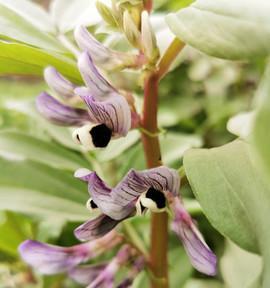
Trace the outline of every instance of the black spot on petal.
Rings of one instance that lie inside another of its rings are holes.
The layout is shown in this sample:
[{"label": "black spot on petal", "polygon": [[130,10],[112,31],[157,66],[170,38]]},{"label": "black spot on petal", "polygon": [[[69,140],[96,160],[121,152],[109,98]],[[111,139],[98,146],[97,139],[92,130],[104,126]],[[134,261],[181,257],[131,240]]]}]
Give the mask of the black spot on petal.
[{"label": "black spot on petal", "polygon": [[163,192],[162,192],[151,187],[151,189],[150,187],[146,193],[146,198],[148,198],[154,201],[159,209],[161,209],[165,207],[166,205],[166,198]]},{"label": "black spot on petal", "polygon": [[107,146],[111,139],[112,135],[112,131],[104,124],[100,124],[92,128],[90,132],[94,146],[99,148],[103,148]]},{"label": "black spot on petal", "polygon": [[99,208],[98,207],[94,201],[92,200],[90,200],[90,207],[93,209]]}]

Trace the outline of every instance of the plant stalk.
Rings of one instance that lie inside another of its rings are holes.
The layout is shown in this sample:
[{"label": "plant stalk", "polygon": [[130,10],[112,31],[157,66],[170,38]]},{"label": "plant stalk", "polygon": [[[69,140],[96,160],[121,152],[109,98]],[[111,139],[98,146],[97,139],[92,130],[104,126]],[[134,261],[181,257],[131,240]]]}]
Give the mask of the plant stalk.
[{"label": "plant stalk", "polygon": [[[158,129],[157,121],[158,103],[158,86],[159,78],[157,72],[150,72],[148,76],[146,77],[144,87],[144,106],[142,122],[142,128],[157,136],[151,136],[142,132],[142,138],[147,166],[149,168],[160,166],[162,164],[161,159],[160,146],[157,133]],[[150,263],[150,268],[153,276],[151,280],[151,284],[152,288],[169,288],[168,273],[167,246],[168,240],[168,216],[166,212],[162,213],[152,213],[151,220],[151,240]]]}]

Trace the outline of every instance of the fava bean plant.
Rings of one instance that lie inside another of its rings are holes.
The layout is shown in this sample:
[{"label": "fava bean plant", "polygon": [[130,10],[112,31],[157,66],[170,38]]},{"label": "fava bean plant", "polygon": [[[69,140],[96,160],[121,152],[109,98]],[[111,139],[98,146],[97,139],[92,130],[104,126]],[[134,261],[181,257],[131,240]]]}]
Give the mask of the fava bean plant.
[{"label": "fava bean plant", "polygon": [[[31,117],[31,133],[4,129],[0,133],[1,176],[0,183],[0,208],[7,211],[7,228],[24,220],[27,227],[18,250],[23,267],[21,287],[84,287],[151,287],[155,288],[182,287],[236,287],[243,288],[270,287],[270,183],[269,178],[270,168],[270,69],[267,62],[270,51],[270,3],[266,0],[206,0],[170,2],[146,0],[76,1],[53,0],[47,11],[30,0],[0,1],[0,71],[2,75],[15,77],[16,84],[26,77],[29,85],[36,85],[36,77],[43,77],[45,84],[39,85],[35,95],[34,106],[31,101],[5,101],[6,108]],[[198,135],[185,143],[168,161],[169,154],[178,146],[181,132]],[[239,271],[229,271],[229,266],[237,270],[237,262],[226,262],[229,250],[240,258]],[[159,116],[166,98],[167,123]],[[181,99],[188,99],[175,107],[174,89]],[[188,68],[189,80],[180,74]],[[144,158],[145,164],[137,165],[139,157]],[[247,257],[248,268],[241,268]],[[176,119],[169,123],[175,110]],[[178,90],[185,80],[185,89]],[[11,173],[16,180],[8,180]],[[203,102],[205,92],[208,100]]]}]

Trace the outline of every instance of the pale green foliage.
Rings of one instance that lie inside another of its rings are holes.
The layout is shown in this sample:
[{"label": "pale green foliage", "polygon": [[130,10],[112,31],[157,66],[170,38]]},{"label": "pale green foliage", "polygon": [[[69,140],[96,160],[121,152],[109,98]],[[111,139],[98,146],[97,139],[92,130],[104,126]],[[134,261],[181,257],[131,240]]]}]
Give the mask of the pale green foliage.
[{"label": "pale green foliage", "polygon": [[270,21],[269,17],[270,3],[268,0],[261,0],[257,1],[249,0],[197,0],[190,6],[181,10],[176,13],[169,14],[166,18],[168,25],[175,35],[188,44],[207,54],[217,57],[228,59],[244,59],[253,58],[257,56],[267,56],[270,52]]}]

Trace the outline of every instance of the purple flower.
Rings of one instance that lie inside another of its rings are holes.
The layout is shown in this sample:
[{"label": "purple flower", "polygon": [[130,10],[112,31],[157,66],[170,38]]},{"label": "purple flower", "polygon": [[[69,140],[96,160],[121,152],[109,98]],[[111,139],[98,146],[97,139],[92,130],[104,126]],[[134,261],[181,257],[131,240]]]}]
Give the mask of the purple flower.
[{"label": "purple flower", "polygon": [[117,287],[118,288],[126,288],[131,287],[132,284],[135,279],[140,272],[144,269],[145,265],[145,261],[144,257],[141,256],[136,259],[130,264],[132,265],[129,271],[128,276],[124,279],[123,280]]},{"label": "purple flower", "polygon": [[52,67],[47,68],[44,73],[45,79],[52,90],[61,96],[63,100],[71,104],[80,98],[86,105],[88,109],[75,108],[71,106],[64,104],[45,92],[41,93],[37,98],[36,103],[38,111],[47,119],[58,125],[67,126],[80,126],[73,133],[73,139],[79,144],[83,145],[84,148],[88,150],[95,148],[102,148],[107,146],[111,139],[115,139],[121,137],[126,136],[132,125],[132,113],[128,103],[124,96],[107,82],[107,81],[99,72],[95,66],[89,54],[85,52],[78,58],[78,66],[87,87],[77,87],[66,79]]},{"label": "purple flower", "polygon": [[213,253],[205,242],[200,232],[194,223],[191,217],[185,209],[178,197],[171,197],[170,204],[172,209],[174,213],[174,218],[172,224],[172,229],[177,235],[182,242],[185,249],[187,253],[194,268],[204,274],[212,276],[216,274],[216,268],[217,260],[215,254]]},{"label": "purple flower", "polygon": [[80,169],[75,172],[75,177],[79,178],[84,181],[88,182],[88,190],[92,198],[88,201],[88,205],[91,210],[99,209],[102,214],[96,218],[90,220],[78,227],[75,231],[76,237],[81,240],[89,240],[103,235],[107,233],[123,220],[136,214],[143,214],[148,209],[157,212],[163,212],[166,208],[166,198],[165,194],[169,192],[176,196],[179,190],[180,180],[177,171],[168,168],[164,166],[160,166],[149,170],[141,171],[130,170],[121,182],[116,187],[111,188],[94,172],[84,169]]},{"label": "purple flower", "polygon": [[66,272],[75,267],[79,264],[87,261],[98,256],[121,242],[122,238],[113,231],[102,238],[90,242],[69,247],[62,247],[54,245],[45,244],[37,241],[31,240],[27,240],[22,243],[19,247],[19,251],[21,256],[26,263],[37,269],[40,273],[47,274],[55,274],[63,272]]},{"label": "purple flower", "polygon": [[110,287],[114,287],[114,278],[116,274],[123,265],[126,264],[132,255],[133,249],[128,245],[124,245],[118,252],[117,254],[104,269],[104,270],[100,272],[98,276],[93,280],[87,288],[98,288],[102,287],[106,288]]},{"label": "purple flower", "polygon": [[101,272],[105,269],[108,264],[107,263],[105,264],[89,265],[79,266],[76,267],[70,270],[69,270],[68,274],[70,278],[74,280],[76,282],[83,285],[87,285],[95,280]]},{"label": "purple flower", "polygon": [[106,70],[117,70],[125,68],[138,68],[145,64],[146,60],[142,54],[138,55],[133,55],[128,53],[111,50],[110,48],[106,47],[101,43],[96,40],[88,31],[84,26],[80,26],[75,29],[74,34],[75,39],[78,45],[83,51],[87,51],[92,57],[96,65]]},{"label": "purple flower", "polygon": [[91,210],[96,210],[101,213],[98,217],[89,220],[80,226],[75,231],[76,237],[81,240],[89,240],[106,234],[119,223],[129,217],[139,214],[144,214],[148,209],[154,212],[159,212],[166,211],[168,205],[172,210],[174,214],[174,218],[172,224],[172,229],[178,236],[182,242],[193,266],[199,271],[208,275],[214,275],[216,272],[216,257],[204,241],[202,236],[193,222],[191,217],[182,205],[178,195],[180,180],[179,175],[177,171],[163,166],[143,171],[130,170],[120,183],[113,188],[109,187],[96,173],[85,169],[80,169],[75,172],[75,176],[88,183],[88,190],[91,196],[88,202],[88,208]]}]

